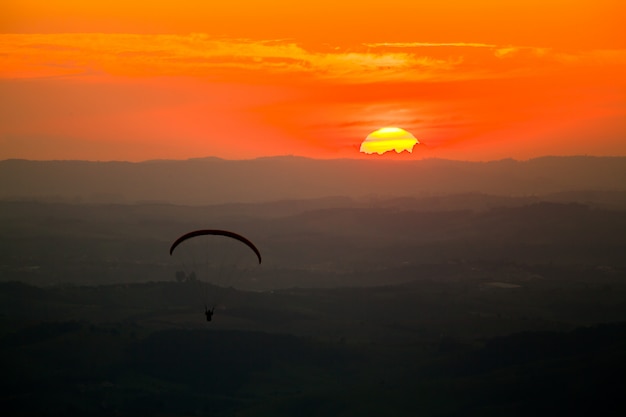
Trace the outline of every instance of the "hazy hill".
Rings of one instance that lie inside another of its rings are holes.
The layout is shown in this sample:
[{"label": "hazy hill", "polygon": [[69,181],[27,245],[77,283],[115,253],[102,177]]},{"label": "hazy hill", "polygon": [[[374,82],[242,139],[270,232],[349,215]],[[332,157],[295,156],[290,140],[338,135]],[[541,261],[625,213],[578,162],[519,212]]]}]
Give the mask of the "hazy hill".
[{"label": "hazy hill", "polygon": [[[0,202],[0,281],[15,280],[45,285],[70,282],[94,283],[137,282],[174,279],[176,265],[168,252],[171,242],[184,232],[200,228],[219,228],[238,231],[255,242],[263,254],[263,264],[254,280],[244,284],[253,288],[315,287],[400,282],[424,275],[426,266],[436,265],[436,276],[449,276],[449,264],[458,264],[462,270],[511,263],[522,265],[548,264],[570,266],[575,265],[582,271],[599,271],[606,275],[621,274],[625,265],[626,210],[614,208],[605,201],[623,201],[624,193],[588,195],[570,195],[585,200],[594,197],[599,203],[594,205],[571,202],[538,201],[534,198],[513,198],[473,195],[423,198],[380,199],[371,204],[345,199],[332,199],[204,206],[183,206],[164,204],[78,204],[43,202]],[[551,199],[566,198],[552,195]]]},{"label": "hazy hill", "polygon": [[168,202],[178,204],[213,204],[231,202],[265,202],[288,199],[308,199],[335,196],[376,198],[377,197],[438,195],[475,192],[509,196],[538,195],[584,190],[626,191],[626,157],[546,157],[525,161],[505,160],[489,162],[467,162],[431,159],[418,161],[358,160],[343,159],[319,160],[288,156],[236,161],[209,158],[180,161],[110,162],[0,160],[0,199],[26,199],[79,202]]}]

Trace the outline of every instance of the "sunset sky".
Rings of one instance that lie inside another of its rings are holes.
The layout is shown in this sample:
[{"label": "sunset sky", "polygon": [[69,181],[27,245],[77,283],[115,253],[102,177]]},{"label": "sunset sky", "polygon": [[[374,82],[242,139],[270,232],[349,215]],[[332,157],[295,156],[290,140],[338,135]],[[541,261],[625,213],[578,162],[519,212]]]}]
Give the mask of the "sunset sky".
[{"label": "sunset sky", "polygon": [[381,158],[359,153],[361,142],[373,131],[385,126],[397,126],[410,132],[420,141],[411,154],[384,154],[382,158],[419,159],[432,157],[464,160],[525,159],[547,155],[626,155],[626,2],[619,0],[445,0],[426,2],[413,0],[357,1],[152,0],[148,1],[4,0],[0,6],[0,158],[116,160],[180,159],[213,156],[234,160],[277,155],[298,155],[316,158]]}]

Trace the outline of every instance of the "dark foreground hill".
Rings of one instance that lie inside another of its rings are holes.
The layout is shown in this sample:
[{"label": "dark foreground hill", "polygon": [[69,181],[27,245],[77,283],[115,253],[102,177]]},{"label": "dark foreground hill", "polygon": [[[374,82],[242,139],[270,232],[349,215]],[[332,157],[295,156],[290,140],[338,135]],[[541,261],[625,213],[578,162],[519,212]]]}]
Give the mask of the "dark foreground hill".
[{"label": "dark foreground hill", "polygon": [[0,199],[30,199],[72,202],[125,203],[148,201],[195,205],[240,202],[263,202],[288,199],[307,199],[334,196],[350,197],[439,195],[474,192],[507,196],[539,195],[577,190],[597,190],[624,191],[626,187],[626,157],[547,157],[523,161],[506,160],[487,162],[469,162],[442,160],[394,161],[384,160],[317,160],[298,157],[275,157],[238,161],[230,161],[213,158],[178,161],[151,161],[138,163],[118,162],[0,160]]},{"label": "dark foreground hill", "polygon": [[408,284],[365,289],[292,290],[267,293],[233,292],[230,304],[217,312],[213,323],[205,323],[201,308],[192,304],[198,283],[154,283],[93,287],[62,286],[43,289],[16,283],[1,284],[0,363],[2,370],[0,408],[11,415],[51,415],[266,416],[487,416],[622,415],[626,410],[626,339],[624,283],[617,279],[610,284],[596,282],[592,277],[576,285],[537,282],[528,286],[497,286],[475,277],[464,282],[421,281]]}]

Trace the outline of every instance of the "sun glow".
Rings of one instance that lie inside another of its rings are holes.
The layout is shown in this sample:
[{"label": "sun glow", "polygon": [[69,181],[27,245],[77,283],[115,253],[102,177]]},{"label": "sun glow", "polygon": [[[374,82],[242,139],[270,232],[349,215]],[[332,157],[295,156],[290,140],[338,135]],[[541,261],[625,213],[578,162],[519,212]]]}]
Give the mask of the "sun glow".
[{"label": "sun glow", "polygon": [[[294,3],[283,0],[184,1],[154,0],[150,2],[118,0],[88,2],[76,0],[0,0],[0,102],[11,103],[0,110],[0,159],[71,159],[140,161],[152,159],[182,159],[211,156],[229,159],[244,159],[288,154],[314,158],[416,159],[421,157],[481,161],[510,158],[524,160],[547,155],[573,155],[622,156],[626,154],[626,41],[623,24],[626,2],[615,0],[509,0],[446,0],[441,2],[324,0]],[[381,22],[394,22],[388,30],[379,30]]]},{"label": "sun glow", "polygon": [[395,127],[384,127],[369,134],[362,143],[360,148],[360,152],[368,154],[378,153],[379,155],[389,151],[394,150],[398,153],[405,151],[412,153],[413,147],[420,142],[410,133],[403,129]]}]

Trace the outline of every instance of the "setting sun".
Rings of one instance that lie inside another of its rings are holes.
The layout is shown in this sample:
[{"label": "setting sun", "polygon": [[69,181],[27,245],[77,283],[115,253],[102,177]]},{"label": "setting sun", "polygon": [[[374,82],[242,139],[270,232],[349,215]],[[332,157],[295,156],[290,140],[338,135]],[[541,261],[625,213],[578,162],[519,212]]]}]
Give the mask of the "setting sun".
[{"label": "setting sun", "polygon": [[394,150],[398,153],[405,151],[405,150],[412,154],[413,147],[420,142],[410,133],[403,129],[395,127],[384,127],[369,134],[362,143],[359,151],[368,154],[376,153],[380,155],[386,152]]}]

